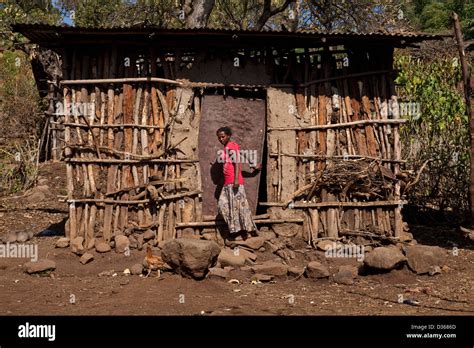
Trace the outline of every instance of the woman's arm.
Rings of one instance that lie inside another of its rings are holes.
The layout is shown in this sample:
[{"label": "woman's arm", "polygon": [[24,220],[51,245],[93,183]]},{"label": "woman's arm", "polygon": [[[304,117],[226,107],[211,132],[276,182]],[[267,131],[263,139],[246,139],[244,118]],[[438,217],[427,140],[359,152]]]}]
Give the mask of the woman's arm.
[{"label": "woman's arm", "polygon": [[236,189],[238,189],[239,185],[239,175],[240,164],[239,153],[237,150],[233,150],[235,155],[231,157],[235,158],[234,167],[234,180],[233,187]]}]

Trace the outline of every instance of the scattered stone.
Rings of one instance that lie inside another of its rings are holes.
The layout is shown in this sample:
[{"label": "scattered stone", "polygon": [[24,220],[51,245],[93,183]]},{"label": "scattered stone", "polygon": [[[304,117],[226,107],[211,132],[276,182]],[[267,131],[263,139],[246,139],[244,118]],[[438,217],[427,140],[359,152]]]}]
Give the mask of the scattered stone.
[{"label": "scattered stone", "polygon": [[90,253],[87,252],[85,253],[81,256],[80,261],[83,265],[87,264],[87,263],[92,261],[94,258],[94,256]]},{"label": "scattered stone", "polygon": [[239,249],[239,253],[237,256],[232,249],[222,249],[218,257],[218,262],[220,263],[221,267],[231,266],[236,267],[243,266],[245,263],[246,259],[244,255],[240,254],[241,249]]},{"label": "scattered stone", "polygon": [[262,253],[266,251],[266,248],[264,247],[262,247],[257,250]]},{"label": "scattered stone", "polygon": [[217,237],[215,233],[204,233],[201,235],[203,239],[211,241],[217,241]]},{"label": "scattered stone", "polygon": [[354,266],[348,265],[342,265],[344,266],[340,266],[338,271],[334,276],[334,281],[337,283],[347,285],[351,285],[354,283],[354,279],[356,279],[358,275],[358,268]]},{"label": "scattered stone", "polygon": [[262,237],[251,237],[249,238],[248,238],[244,241],[231,241],[229,246],[233,247],[238,246],[243,246],[247,247],[251,249],[257,250],[263,246],[266,240]]},{"label": "scattered stone", "polygon": [[257,258],[257,255],[245,249],[241,248],[239,248],[238,251],[239,254],[245,257],[246,260],[253,262],[255,262]]},{"label": "scattered stone", "polygon": [[34,238],[34,232],[30,231],[28,233],[28,239],[30,240]]},{"label": "scattered stone", "polygon": [[441,274],[441,267],[436,265],[437,266],[431,266],[429,271],[429,275],[432,276],[436,275],[437,274]]},{"label": "scattered stone", "polygon": [[33,192],[26,197],[28,198],[26,198],[29,203],[38,203],[45,200],[46,198],[46,196],[44,192],[38,190],[34,190]]},{"label": "scattered stone", "polygon": [[260,230],[258,233],[258,236],[264,238],[264,240],[268,241],[273,239],[277,237],[275,233],[273,231],[269,231],[268,229],[264,231]]},{"label": "scattered stone", "polygon": [[56,268],[56,264],[53,260],[45,259],[40,259],[35,262],[28,262],[23,266],[26,273],[31,274],[43,272],[48,271],[52,271]]},{"label": "scattered stone", "polygon": [[130,248],[130,243],[129,238],[123,235],[119,235],[115,237],[115,249],[117,253],[123,253],[128,249]]},{"label": "scattered stone", "polygon": [[399,240],[402,242],[408,242],[413,240],[413,236],[412,233],[406,232],[402,232],[400,235]]},{"label": "scattered stone", "polygon": [[286,237],[288,238],[293,237],[300,232],[301,228],[298,225],[289,223],[283,223],[281,224],[273,224],[271,228],[272,228],[273,232],[280,237]]},{"label": "scattered stone", "polygon": [[131,274],[131,273],[130,269],[126,268],[123,272],[124,275],[128,275],[127,276]]},{"label": "scattered stone", "polygon": [[134,275],[139,275],[143,273],[143,268],[144,268],[142,264],[136,263],[138,264],[134,264],[130,269],[131,274]]},{"label": "scattered stone", "polygon": [[95,248],[97,252],[101,253],[105,253],[110,251],[111,250],[111,246],[107,243],[103,241],[96,241]]},{"label": "scattered stone", "polygon": [[305,268],[303,267],[293,266],[288,268],[288,272],[289,276],[295,277],[300,276],[305,272]]},{"label": "scattered stone", "polygon": [[330,240],[322,240],[317,243],[317,248],[323,251],[329,250],[330,249],[334,247],[336,247],[340,244],[334,241]]},{"label": "scattered stone", "polygon": [[275,278],[271,275],[265,274],[263,274],[258,273],[253,276],[252,276],[251,280],[253,281],[262,282],[268,282],[273,280]]},{"label": "scattered stone", "polygon": [[227,266],[223,267],[224,270],[228,272],[229,272],[235,269],[234,267],[230,266]]},{"label": "scattered stone", "polygon": [[220,252],[220,248],[215,242],[209,241],[186,238],[178,238],[166,242],[163,247],[161,256],[166,263],[173,268],[174,271],[185,277],[191,277],[195,279],[203,279],[206,275],[210,267],[213,267],[216,263]]},{"label": "scattered stone", "polygon": [[69,242],[70,242],[69,238],[65,237],[61,237],[56,241],[55,246],[57,248],[65,248],[69,246]]},{"label": "scattered stone", "polygon": [[446,258],[446,251],[439,247],[435,246],[417,245],[412,246],[408,246],[405,248],[406,256],[408,261],[408,265],[415,273],[420,274],[425,274],[430,272],[431,267],[437,266],[441,267],[445,264]]},{"label": "scattered stone", "polygon": [[181,238],[196,238],[196,236],[194,234],[194,229],[189,227],[181,230]]},{"label": "scattered stone", "polygon": [[99,277],[109,277],[113,276],[114,272],[113,270],[109,271],[103,271],[98,274]]},{"label": "scattered stone", "polygon": [[119,283],[121,285],[128,285],[130,281],[128,278],[122,278]]},{"label": "scattered stone", "polygon": [[147,241],[151,239],[155,238],[155,233],[151,230],[149,229],[145,231],[142,235],[144,241]]},{"label": "scattered stone", "polygon": [[23,243],[29,240],[28,234],[29,233],[21,231],[23,232],[18,232],[17,235],[17,242],[19,243]]},{"label": "scattered stone", "polygon": [[213,267],[209,269],[208,277],[209,279],[224,280],[229,277],[229,271],[226,271],[225,269],[214,267]]},{"label": "scattered stone", "polygon": [[386,247],[378,247],[366,255],[365,254],[364,263],[367,267],[383,270],[389,270],[393,269],[406,260],[406,258],[400,250],[400,249],[395,246],[390,246]]},{"label": "scattered stone", "polygon": [[73,239],[70,242],[71,251],[74,253],[79,255],[83,253],[84,251],[84,245],[83,247],[84,238],[82,237],[77,237]]},{"label": "scattered stone", "polygon": [[9,233],[6,238],[5,242],[11,243],[15,243],[17,240],[17,234],[15,233]]},{"label": "scattered stone", "polygon": [[137,248],[138,250],[142,250],[143,246],[143,241],[144,243],[143,236],[144,235],[139,235],[136,237],[137,241]]},{"label": "scattered stone", "polygon": [[128,238],[130,243],[129,247],[131,248],[129,249],[136,249],[138,247],[138,243],[136,238],[132,235],[131,234]]},{"label": "scattered stone", "polygon": [[278,262],[272,261],[267,261],[263,263],[264,264],[253,266],[251,267],[252,271],[257,274],[258,273],[267,275],[271,275],[277,277],[286,277],[286,276],[288,272],[288,266],[285,265]]},{"label": "scattered stone", "polygon": [[328,268],[324,265],[317,261],[310,261],[306,267],[305,273],[308,278],[315,279],[325,278],[329,277],[329,272]]},{"label": "scattered stone", "polygon": [[109,245],[111,248],[115,248],[115,241],[113,240],[112,239],[109,243]]}]

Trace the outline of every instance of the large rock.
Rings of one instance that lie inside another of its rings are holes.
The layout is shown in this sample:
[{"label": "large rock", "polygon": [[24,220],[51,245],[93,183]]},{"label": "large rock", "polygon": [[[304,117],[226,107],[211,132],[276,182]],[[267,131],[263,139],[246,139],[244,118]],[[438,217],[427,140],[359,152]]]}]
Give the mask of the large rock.
[{"label": "large rock", "polygon": [[308,278],[316,279],[325,278],[329,277],[329,272],[328,267],[324,265],[317,261],[310,261],[307,266],[305,273]]},{"label": "large rock", "polygon": [[402,252],[397,247],[393,246],[387,247],[378,247],[369,253],[365,255],[364,262],[367,267],[383,270],[390,270],[396,267],[400,264],[407,260],[406,259]]},{"label": "large rock", "polygon": [[164,245],[161,255],[164,261],[176,272],[185,277],[191,277],[195,279],[203,279],[208,272],[209,268],[214,266],[220,253],[220,248],[215,242],[209,241],[186,238],[180,238],[167,241]]},{"label": "large rock", "polygon": [[446,251],[442,248],[435,246],[415,245],[413,246],[406,246],[405,251],[409,267],[418,274],[422,274],[429,273],[431,269],[437,266],[441,267],[445,264],[446,258]]},{"label": "large rock", "polygon": [[218,257],[218,261],[222,267],[230,266],[235,267],[239,267],[244,265],[246,260],[245,256],[239,252],[241,251],[240,249],[238,254],[233,251],[234,250],[228,249],[222,249]]},{"label": "large rock", "polygon": [[35,262],[29,262],[25,263],[23,267],[26,273],[31,274],[38,273],[46,271],[51,271],[55,269],[56,265],[54,261],[47,259],[40,259]]},{"label": "large rock", "polygon": [[70,242],[71,251],[74,253],[78,254],[82,254],[84,251],[84,238],[82,237],[77,237],[73,239]]},{"label": "large rock", "polygon": [[350,285],[354,283],[354,279],[357,278],[358,274],[358,268],[354,266],[348,265],[344,265],[339,267],[338,271],[334,276],[334,281],[337,283],[346,285]]},{"label": "large rock", "polygon": [[110,244],[105,242],[106,241],[96,241],[96,243],[95,248],[97,252],[102,253],[108,252],[112,249],[111,248]]},{"label": "large rock", "polygon": [[64,248],[68,247],[70,242],[69,238],[65,237],[61,237],[56,241],[55,246],[57,248]]},{"label": "large rock", "polygon": [[123,235],[119,235],[115,237],[115,249],[117,253],[123,253],[128,249],[130,248],[130,243],[129,238]]},{"label": "large rock", "polygon": [[285,265],[278,262],[272,261],[267,261],[262,264],[251,267],[251,268],[254,273],[258,273],[278,277],[286,277],[288,272],[288,266]]}]

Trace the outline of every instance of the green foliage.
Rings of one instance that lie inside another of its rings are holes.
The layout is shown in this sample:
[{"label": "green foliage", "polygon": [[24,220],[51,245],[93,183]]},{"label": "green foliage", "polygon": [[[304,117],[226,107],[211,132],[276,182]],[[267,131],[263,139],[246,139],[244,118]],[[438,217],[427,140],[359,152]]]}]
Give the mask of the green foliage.
[{"label": "green foliage", "polygon": [[474,1],[470,0],[466,1],[462,0],[401,0],[405,14],[416,28],[424,31],[450,34],[452,31],[452,11],[456,12],[460,18],[461,26],[465,39],[474,39]]},{"label": "green foliage", "polygon": [[27,56],[22,51],[5,51],[0,58],[0,119],[2,126],[0,130],[0,137],[5,138],[21,137],[27,135],[36,135],[39,131],[38,127],[41,123],[40,110],[40,99]]},{"label": "green foliage", "polygon": [[461,71],[458,59],[445,57],[431,61],[425,61],[405,55],[396,56],[396,65],[401,71],[396,81],[402,88],[399,94],[402,100],[419,103],[421,112],[407,115],[409,121],[402,129],[403,155],[409,162],[409,166],[419,169],[426,160],[430,161],[420,180],[419,185],[412,191],[408,193],[408,199],[412,202],[421,206],[429,206],[444,210],[449,208],[460,214],[467,210],[467,197],[469,178],[469,150],[468,121],[465,106],[459,84],[461,80]]}]

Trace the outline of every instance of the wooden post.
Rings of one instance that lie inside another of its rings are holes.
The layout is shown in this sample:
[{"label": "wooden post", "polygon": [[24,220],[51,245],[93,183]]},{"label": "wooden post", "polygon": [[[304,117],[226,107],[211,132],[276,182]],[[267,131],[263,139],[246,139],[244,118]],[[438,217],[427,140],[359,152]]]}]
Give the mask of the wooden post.
[{"label": "wooden post", "polygon": [[471,100],[471,96],[470,75],[465,57],[464,44],[463,37],[457,13],[453,12],[454,28],[454,33],[458,48],[461,63],[464,91],[464,96],[469,123],[470,155],[470,178],[468,199],[470,211],[469,217],[471,225],[474,221],[474,118],[472,113]]}]

